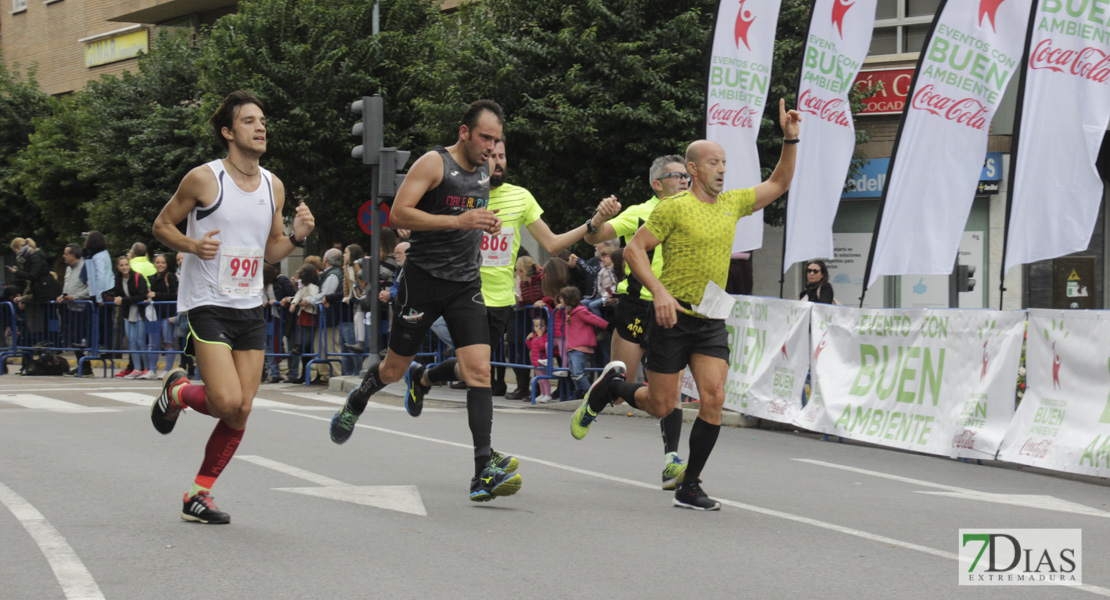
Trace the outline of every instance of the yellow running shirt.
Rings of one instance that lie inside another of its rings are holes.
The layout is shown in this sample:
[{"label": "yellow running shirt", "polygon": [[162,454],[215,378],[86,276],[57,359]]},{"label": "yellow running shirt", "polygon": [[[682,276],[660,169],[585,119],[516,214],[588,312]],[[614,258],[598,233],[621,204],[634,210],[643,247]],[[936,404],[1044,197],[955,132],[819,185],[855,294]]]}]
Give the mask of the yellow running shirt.
[{"label": "yellow running shirt", "polygon": [[644,226],[662,243],[664,260],[660,281],[672,296],[679,300],[692,304],[700,303],[708,281],[715,281],[723,290],[727,282],[729,262],[737,220],[751,214],[755,201],[754,188],[726,191],[718,195],[716,203],[704,203],[688,190],[659,202]]},{"label": "yellow running shirt", "polygon": [[481,251],[482,264],[481,268],[482,292],[487,307],[500,307],[515,305],[514,282],[514,268],[520,245],[521,227],[529,225],[541,218],[543,212],[534,197],[527,189],[507,183],[490,190],[488,210],[498,210],[497,215],[502,221],[502,234],[495,236],[483,232]]},{"label": "yellow running shirt", "polygon": [[[659,197],[653,197],[646,202],[629,207],[608,222],[612,226],[617,237],[624,238],[624,246],[629,243],[638,229],[643,225],[660,201]],[[649,255],[651,259],[651,268],[657,278],[661,277],[663,261],[663,253],[661,248],[655,248]],[[625,277],[617,287],[617,294],[635,294],[635,290],[629,291],[629,285],[632,280],[629,276],[631,272],[629,266],[625,263]],[[649,289],[637,281],[633,286],[639,289],[639,297],[643,300],[650,302],[654,299]]]}]

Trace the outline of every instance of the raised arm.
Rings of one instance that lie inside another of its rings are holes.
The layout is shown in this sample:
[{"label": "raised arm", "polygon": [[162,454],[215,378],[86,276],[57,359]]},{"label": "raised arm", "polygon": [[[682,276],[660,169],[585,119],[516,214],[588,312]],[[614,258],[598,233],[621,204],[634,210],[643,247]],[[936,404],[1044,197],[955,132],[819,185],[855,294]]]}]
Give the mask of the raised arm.
[{"label": "raised arm", "polygon": [[[797,143],[783,143],[780,159],[768,180],[756,185],[754,189],[756,197],[753,212],[760,210],[781,196],[789,189],[794,173],[797,150]],[[784,136],[784,141],[795,140],[799,139],[801,117],[797,110],[785,111],[785,99],[780,99],[780,123]]]}]

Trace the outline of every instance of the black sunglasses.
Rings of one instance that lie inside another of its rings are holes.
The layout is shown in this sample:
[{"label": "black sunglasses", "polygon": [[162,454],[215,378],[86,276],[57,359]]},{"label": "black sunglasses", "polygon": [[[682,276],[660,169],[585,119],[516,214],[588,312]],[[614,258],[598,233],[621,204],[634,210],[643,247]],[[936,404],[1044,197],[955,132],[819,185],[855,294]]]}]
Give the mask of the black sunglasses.
[{"label": "black sunglasses", "polygon": [[661,180],[669,178],[681,178],[689,180],[690,176],[686,173],[676,172],[669,172],[657,178],[657,180]]},{"label": "black sunglasses", "polygon": [[807,273],[812,273],[816,274],[821,273],[821,270],[819,268],[813,269],[815,268],[809,268],[811,269],[807,269]]}]

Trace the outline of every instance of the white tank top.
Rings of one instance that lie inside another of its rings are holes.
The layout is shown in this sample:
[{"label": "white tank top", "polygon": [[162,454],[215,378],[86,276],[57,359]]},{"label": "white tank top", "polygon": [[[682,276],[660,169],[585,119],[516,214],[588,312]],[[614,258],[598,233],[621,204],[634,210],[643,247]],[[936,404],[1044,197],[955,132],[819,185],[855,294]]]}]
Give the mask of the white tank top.
[{"label": "white tank top", "polygon": [[262,305],[264,251],[271,229],[275,206],[271,172],[261,168],[261,184],[254,192],[245,192],[236,185],[219,159],[205,164],[212,170],[218,184],[217,200],[207,208],[198,205],[188,216],[186,236],[199,240],[209,231],[220,230],[214,237],[221,242],[217,256],[211,260],[203,260],[193,253],[185,254],[179,279],[178,310],[185,311],[202,306],[217,306],[240,309],[253,308]]}]

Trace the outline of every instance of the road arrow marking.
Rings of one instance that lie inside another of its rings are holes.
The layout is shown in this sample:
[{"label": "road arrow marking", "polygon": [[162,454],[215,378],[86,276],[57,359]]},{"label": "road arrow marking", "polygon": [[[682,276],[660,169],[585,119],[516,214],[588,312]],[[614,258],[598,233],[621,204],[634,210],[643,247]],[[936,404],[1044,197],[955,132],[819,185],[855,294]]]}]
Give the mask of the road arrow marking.
[{"label": "road arrow marking", "polygon": [[273,488],[276,490],[347,502],[422,516],[427,514],[418,490],[416,486],[355,486],[283,463],[255,455],[241,455],[236,458],[323,486],[310,488]]},{"label": "road arrow marking", "polygon": [[873,471],[810,459],[793,459],[795,461],[838,469],[855,473],[877,477],[923,487],[945,490],[941,492],[928,492],[918,491],[917,493],[1014,505],[1019,506],[1106,518],[1110,518],[1110,513],[1072,502],[1045,495],[1011,494],[996,494],[941,484]]}]

